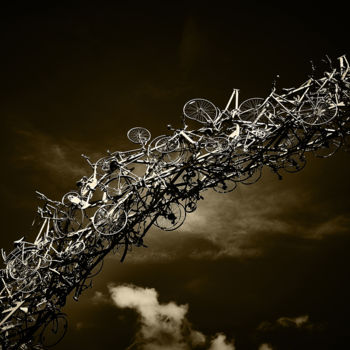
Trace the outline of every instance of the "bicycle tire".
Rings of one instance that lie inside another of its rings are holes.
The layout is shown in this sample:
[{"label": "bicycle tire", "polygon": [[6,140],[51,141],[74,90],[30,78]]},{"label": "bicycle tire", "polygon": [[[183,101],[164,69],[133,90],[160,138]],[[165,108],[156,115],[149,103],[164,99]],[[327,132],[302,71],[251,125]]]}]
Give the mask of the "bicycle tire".
[{"label": "bicycle tire", "polygon": [[109,173],[113,171],[111,168],[111,164],[115,158],[113,157],[108,156],[106,157],[100,158],[95,164],[96,169],[98,174],[102,176],[106,173]]},{"label": "bicycle tire", "polygon": [[147,143],[151,138],[151,134],[149,130],[143,127],[134,127],[127,132],[127,136],[130,141],[136,144],[146,145]]},{"label": "bicycle tire", "polygon": [[237,183],[233,180],[228,178],[226,179],[222,179],[218,180],[213,188],[214,191],[220,193],[228,193],[233,191],[237,187]]},{"label": "bicycle tire", "polygon": [[306,160],[304,156],[297,154],[299,153],[293,153],[295,154],[288,155],[283,164],[283,168],[286,172],[290,173],[294,173],[298,172],[304,168],[306,164]]},{"label": "bicycle tire", "polygon": [[112,204],[105,204],[97,210],[92,220],[95,230],[99,233],[104,236],[112,236],[118,233],[123,230],[127,223],[127,215],[124,209],[118,207]]},{"label": "bicycle tire", "polygon": [[342,146],[344,142],[343,136],[341,135],[335,135],[335,136],[328,138],[324,139],[322,143],[316,144],[316,146],[314,150],[313,151],[314,156],[318,157],[319,158],[326,158],[330,157],[336,153]]},{"label": "bicycle tire", "polygon": [[47,321],[44,326],[40,334],[40,341],[43,346],[47,348],[52,347],[56,345],[62,340],[65,335],[67,331],[68,326],[68,322],[64,314],[55,314],[54,317]]},{"label": "bicycle tire", "polygon": [[77,255],[81,253],[85,250],[86,246],[84,242],[82,241],[79,241],[75,242],[71,245],[67,247],[69,254],[73,255]]},{"label": "bicycle tire", "polygon": [[41,276],[39,272],[40,271],[36,271],[30,276],[29,276],[25,279],[20,280],[16,281],[17,285],[16,287],[17,291],[18,291],[24,294],[28,294],[33,292],[34,291],[40,286],[41,286]]},{"label": "bicycle tire", "polygon": [[22,280],[27,278],[36,272],[41,268],[47,267],[51,264],[52,258],[48,255],[46,259],[40,255],[40,251],[35,247],[23,247],[25,248],[18,247],[10,253],[6,260],[7,264],[6,268],[9,275],[12,279],[17,280]]},{"label": "bicycle tire", "polygon": [[183,112],[184,116],[190,119],[195,120],[201,123],[206,124],[210,124],[217,118],[218,111],[214,104],[208,100],[200,98],[196,98],[186,102],[183,108]]},{"label": "bicycle tire", "polygon": [[[239,107],[239,118],[244,121],[251,122],[252,124],[256,124],[261,123],[261,127],[263,128],[267,127],[270,120],[268,119],[276,119],[275,114],[275,109],[272,104],[268,102],[264,105],[265,99],[261,98],[251,98],[242,102]],[[262,114],[260,113],[264,112],[265,108],[266,112]],[[267,118],[267,112],[270,115]],[[258,116],[260,118],[257,120]]]},{"label": "bicycle tire", "polygon": [[[173,137],[165,135],[161,135],[152,140],[148,147],[148,154],[149,158],[156,162],[158,162],[170,165],[178,163],[183,160],[185,155],[184,146],[182,142],[176,138],[174,139]],[[170,138],[172,140],[169,142]]]},{"label": "bicycle tire", "polygon": [[305,124],[312,126],[327,124],[335,118],[337,114],[338,109],[329,96],[321,96],[317,95],[316,97],[310,97],[301,104],[298,110],[298,115],[300,120]]},{"label": "bicycle tire", "polygon": [[262,174],[262,166],[258,166],[258,167],[253,168],[248,171],[248,177],[240,182],[245,185],[250,185],[255,183],[261,178]]},{"label": "bicycle tire", "polygon": [[63,205],[67,207],[72,206],[77,206],[80,201],[81,201],[81,197],[79,193],[75,191],[70,191],[63,196],[61,201]]},{"label": "bicycle tire", "polygon": [[214,137],[206,140],[205,143],[205,150],[209,153],[221,153],[227,151],[229,148],[229,141],[224,137],[219,137]]},{"label": "bicycle tire", "polygon": [[180,227],[183,223],[186,217],[186,213],[185,209],[182,205],[178,203],[171,202],[166,204],[161,208],[156,220],[154,224],[159,228],[165,231],[172,231]]},{"label": "bicycle tire", "polygon": [[185,201],[185,205],[184,206],[186,213],[190,213],[194,212],[197,208],[197,200],[195,199],[189,199]]},{"label": "bicycle tire", "polygon": [[103,189],[106,194],[107,198],[111,199],[109,200],[115,200],[113,199],[119,198],[125,194],[133,188],[137,182],[133,177],[126,175],[122,175],[114,177],[113,177],[106,182]]},{"label": "bicycle tire", "polygon": [[57,233],[65,236],[74,232],[78,231],[81,227],[84,220],[84,214],[82,210],[74,207],[71,207],[66,210],[57,210],[53,219],[55,229]]}]

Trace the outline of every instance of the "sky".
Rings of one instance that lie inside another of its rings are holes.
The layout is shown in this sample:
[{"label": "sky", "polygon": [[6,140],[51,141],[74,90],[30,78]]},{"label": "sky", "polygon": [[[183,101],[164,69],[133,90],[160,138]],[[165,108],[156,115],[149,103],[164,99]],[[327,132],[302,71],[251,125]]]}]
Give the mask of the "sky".
[{"label": "sky", "polygon": [[[274,3],[223,1],[86,1],[67,2],[12,2],[1,6],[1,108],[1,215],[3,223],[0,246],[9,252],[13,241],[28,234],[38,203],[34,191],[38,190],[58,201],[68,191],[75,188],[75,182],[90,171],[81,153],[96,159],[108,150],[126,150],[134,147],[126,138],[127,131],[134,126],[147,127],[154,137],[164,133],[169,123],[179,128],[183,105],[192,98],[203,97],[224,108],[233,88],[240,88],[240,101],[253,97],[267,97],[278,74],[277,88],[297,86],[306,80],[311,71],[310,59],[318,66],[327,53],[332,58],[349,53],[347,17],[341,6],[310,4],[299,1]],[[233,193],[223,194],[206,191],[197,209],[177,231],[167,232],[154,228],[148,232],[145,242],[147,246],[133,249],[122,264],[118,253],[107,257],[102,271],[94,280],[94,287],[83,294],[78,303],[69,298],[63,311],[68,315],[69,328],[66,337],[54,349],[91,349],[184,350],[188,349],[231,350],[337,349],[348,342],[349,291],[348,260],[350,222],[348,197],[350,172],[349,153],[340,151],[330,159],[308,157],[306,167],[297,174],[283,174],[282,182],[266,168],[259,183],[249,186],[240,185]]]}]

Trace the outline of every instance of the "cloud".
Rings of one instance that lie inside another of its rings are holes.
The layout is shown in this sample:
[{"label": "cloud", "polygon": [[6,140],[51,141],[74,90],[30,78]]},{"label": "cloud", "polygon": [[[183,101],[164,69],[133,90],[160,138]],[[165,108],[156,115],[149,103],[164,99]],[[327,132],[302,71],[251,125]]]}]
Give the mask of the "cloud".
[{"label": "cloud", "polygon": [[207,350],[235,350],[235,348],[233,344],[226,341],[226,336],[223,334],[219,334],[212,340],[210,348]]},{"label": "cloud", "polygon": [[310,229],[308,237],[316,239],[321,239],[323,238],[327,235],[345,232],[349,231],[350,221],[349,217],[348,217],[344,215],[338,215],[334,217],[322,222],[313,229],[312,232]]},{"label": "cloud", "polygon": [[72,140],[62,140],[59,142],[53,137],[38,130],[31,128],[25,129],[17,129],[16,133],[18,137],[20,146],[16,153],[16,160],[23,162],[28,162],[53,174],[71,178],[74,177],[80,177],[85,174],[84,162],[75,162],[76,156],[82,153],[83,147]]},{"label": "cloud", "polygon": [[129,348],[140,350],[191,350],[208,345],[207,350],[235,350],[234,345],[226,341],[225,335],[219,334],[210,342],[204,334],[199,331],[193,329],[186,317],[188,310],[188,305],[177,305],[174,301],[164,304],[159,303],[157,291],[153,288],[143,288],[132,285],[124,285],[122,286],[109,286],[109,290],[113,303],[120,308],[130,308],[135,310],[139,316],[139,329],[135,337],[135,341]]},{"label": "cloud", "polygon": [[258,327],[259,330],[267,331],[270,330],[274,330],[280,328],[306,328],[310,329],[314,327],[313,326],[309,319],[309,315],[300,315],[302,316],[292,317],[284,317],[284,316],[279,318],[275,321],[273,322],[266,321],[261,323]]},{"label": "cloud", "polygon": [[101,292],[99,291],[95,291],[93,296],[92,296],[91,300],[93,304],[107,304],[111,302],[109,298]]},{"label": "cloud", "polygon": [[[203,192],[204,200],[198,202],[198,208],[195,212],[187,214],[185,222],[174,232],[165,232],[158,229],[152,229],[145,238],[145,243],[151,248],[147,250],[139,250],[134,255],[130,254],[128,258],[133,262],[150,261],[166,261],[184,258],[212,260],[226,258],[253,258],[260,257],[277,245],[283,245],[291,239],[299,241],[301,245],[308,244],[307,241],[327,239],[330,235],[338,235],[348,231],[350,223],[348,211],[340,212],[336,209],[327,210],[328,202],[326,198],[322,201],[315,199],[315,188],[307,184],[288,186],[288,181],[276,182],[275,178],[266,174],[259,182],[251,186],[238,185],[237,189],[228,194],[220,194],[210,190]],[[320,212],[328,214],[320,216]]]},{"label": "cloud", "polygon": [[277,324],[278,323],[283,326],[286,327],[292,326],[301,327],[310,320],[308,315],[302,315],[304,316],[299,316],[294,318],[286,317],[282,317],[277,320]]},{"label": "cloud", "polygon": [[[198,208],[195,212],[187,214],[185,222],[176,232],[165,232],[158,229],[153,229],[146,235],[146,243],[151,249],[142,251],[138,250],[134,257],[130,255],[130,259],[135,262],[143,260],[172,260],[184,257],[194,259],[208,259],[212,260],[230,257],[257,257],[262,255],[266,248],[266,242],[261,242],[262,234],[266,239],[266,235],[296,235],[298,231],[297,222],[290,219],[286,214],[291,208],[298,207],[298,200],[303,197],[307,200],[307,194],[292,193],[289,189],[276,193],[268,183],[264,186],[256,185],[256,192],[252,186],[246,187],[242,184],[235,192],[228,194],[220,194],[213,191],[205,191],[203,201],[198,202]],[[309,235],[303,227],[302,234]],[[339,224],[344,223],[340,219]]]},{"label": "cloud", "polygon": [[258,349],[259,350],[273,350],[273,349],[270,344],[264,343],[260,345]]}]

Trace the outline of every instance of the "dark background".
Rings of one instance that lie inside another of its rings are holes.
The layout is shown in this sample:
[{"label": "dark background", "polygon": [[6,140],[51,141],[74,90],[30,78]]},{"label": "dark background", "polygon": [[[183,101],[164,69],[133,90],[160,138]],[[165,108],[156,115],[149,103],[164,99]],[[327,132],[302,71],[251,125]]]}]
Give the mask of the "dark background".
[{"label": "dark background", "polygon": [[[223,109],[234,87],[240,89],[240,99],[268,96],[274,79],[279,75],[278,88],[296,86],[306,80],[311,71],[310,59],[318,66],[327,53],[334,60],[342,54],[349,54],[347,13],[339,2],[313,5],[299,1],[263,4],[258,2],[216,1],[120,1],[26,2],[12,1],[0,8],[1,44],[0,72],[1,104],[1,216],[2,222],[1,247],[10,251],[13,241],[27,233],[37,207],[34,191],[39,190],[54,199],[60,199],[63,194],[73,188],[76,180],[90,171],[79,154],[84,153],[95,159],[107,150],[124,150],[134,147],[126,138],[126,132],[133,126],[145,126],[156,136],[165,132],[167,123],[179,126],[183,103],[192,98],[204,97]],[[126,349],[136,330],[136,313],[90,302],[96,290],[107,294],[107,284],[131,283],[143,287],[152,287],[159,291],[161,302],[189,303],[188,318],[195,328],[208,335],[222,332],[235,341],[237,349],[257,349],[261,343],[270,343],[274,349],[335,349],[348,339],[349,284],[348,269],[349,231],[349,155],[340,151],[333,158],[322,160],[310,157],[306,168],[298,174],[285,175],[282,182],[266,170],[258,184],[246,187],[242,185],[233,193],[225,195],[205,193],[206,199],[179,231],[168,233],[152,230],[148,235],[148,248],[139,248],[130,253],[122,265],[114,255],[107,259],[104,270],[95,280],[94,289],[83,295],[79,303],[69,301],[65,310],[69,316],[70,326],[68,335],[56,349]],[[305,327],[283,327],[275,323],[279,317],[296,317],[308,314],[309,320]],[[258,327],[269,321],[270,327]]]}]

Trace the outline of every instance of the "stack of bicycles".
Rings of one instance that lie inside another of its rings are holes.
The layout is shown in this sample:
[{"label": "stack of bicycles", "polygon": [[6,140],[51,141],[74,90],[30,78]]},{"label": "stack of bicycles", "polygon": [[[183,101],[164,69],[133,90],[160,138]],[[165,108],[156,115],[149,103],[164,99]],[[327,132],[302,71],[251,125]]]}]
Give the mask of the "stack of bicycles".
[{"label": "stack of bicycles", "polygon": [[0,344],[7,349],[47,348],[56,344],[64,335],[67,329],[67,319],[60,310],[70,293],[76,301],[82,292],[91,286],[91,279],[101,270],[104,257],[111,251],[120,251],[122,261],[133,246],[144,246],[143,238],[153,225],[165,231],[175,230],[183,224],[187,214],[195,211],[202,192],[209,189],[222,193],[233,191],[240,184],[248,185],[256,182],[261,176],[263,166],[270,169],[281,179],[284,172],[298,172],[305,166],[307,153],[322,157],[329,157],[346,144],[349,133],[350,74],[348,61],[342,55],[336,68],[329,60],[327,70],[321,78],[315,78],[315,71],[301,87],[286,89],[279,95],[274,87],[267,98],[251,98],[239,104],[239,90],[234,90],[225,108],[221,110],[208,100],[198,98],[188,101],[183,108],[182,129],[174,129],[169,124],[167,134],[152,138],[147,128],[135,127],[128,131],[127,136],[138,147],[127,152],[115,151],[94,162],[84,155],[92,170],[90,176],[85,176],[77,182],[75,189],[65,194],[60,201],[51,200],[41,193],[36,192],[42,202],[32,226],[35,236],[32,243],[22,238],[14,242],[15,248],[9,253],[1,252],[5,267],[0,270]]}]

